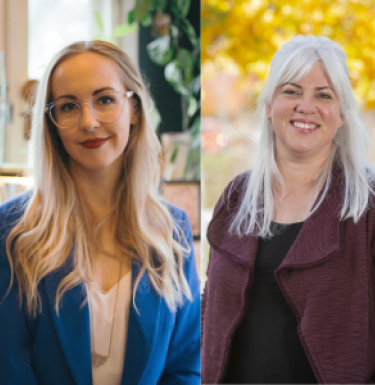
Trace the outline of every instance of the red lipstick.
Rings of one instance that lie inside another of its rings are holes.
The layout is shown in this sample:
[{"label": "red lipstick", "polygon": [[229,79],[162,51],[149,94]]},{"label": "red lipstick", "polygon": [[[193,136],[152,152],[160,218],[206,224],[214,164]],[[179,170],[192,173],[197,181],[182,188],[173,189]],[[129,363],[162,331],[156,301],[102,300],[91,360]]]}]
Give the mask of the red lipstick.
[{"label": "red lipstick", "polygon": [[106,143],[108,139],[109,138],[91,138],[93,139],[89,139],[83,142],[79,142],[79,144],[88,149],[96,149],[100,147]]}]

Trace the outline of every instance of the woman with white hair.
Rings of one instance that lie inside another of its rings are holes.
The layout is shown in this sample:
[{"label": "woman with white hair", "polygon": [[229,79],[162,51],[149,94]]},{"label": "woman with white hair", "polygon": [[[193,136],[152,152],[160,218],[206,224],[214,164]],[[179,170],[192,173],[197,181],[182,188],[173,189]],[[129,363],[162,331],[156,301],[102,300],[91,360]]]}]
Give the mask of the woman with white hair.
[{"label": "woman with white hair", "polygon": [[370,140],[352,92],[345,53],[338,45],[325,37],[299,36],[283,45],[273,58],[267,82],[259,99],[257,113],[260,130],[259,148],[252,169],[234,179],[225,190],[217,204],[207,234],[211,247],[207,281],[202,300],[202,383],[369,383],[375,381],[375,250],[374,166],[368,160],[367,147]]},{"label": "woman with white hair", "polygon": [[5,385],[164,384],[200,384],[200,309],[199,288],[189,222],[185,213],[158,197],[160,145],[148,117],[149,96],[139,72],[128,56],[114,45],[99,41],[73,43],[54,57],[38,87],[33,116],[34,169],[35,185],[33,191],[16,197],[0,207],[1,242],[0,247],[0,383]]}]

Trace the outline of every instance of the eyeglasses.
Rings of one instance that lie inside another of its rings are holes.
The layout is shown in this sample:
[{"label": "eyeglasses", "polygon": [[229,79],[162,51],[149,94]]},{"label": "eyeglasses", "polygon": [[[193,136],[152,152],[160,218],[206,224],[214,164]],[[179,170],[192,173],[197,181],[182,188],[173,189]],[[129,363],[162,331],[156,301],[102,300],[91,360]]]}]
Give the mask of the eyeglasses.
[{"label": "eyeglasses", "polygon": [[104,123],[109,123],[117,119],[122,113],[124,105],[124,97],[129,98],[134,95],[134,91],[128,91],[124,94],[120,91],[109,91],[111,92],[102,93],[92,98],[89,102],[81,103],[68,99],[61,99],[45,105],[45,113],[47,113],[54,124],[61,129],[69,129],[78,127],[81,122],[83,110],[83,107],[86,103],[97,120]]}]

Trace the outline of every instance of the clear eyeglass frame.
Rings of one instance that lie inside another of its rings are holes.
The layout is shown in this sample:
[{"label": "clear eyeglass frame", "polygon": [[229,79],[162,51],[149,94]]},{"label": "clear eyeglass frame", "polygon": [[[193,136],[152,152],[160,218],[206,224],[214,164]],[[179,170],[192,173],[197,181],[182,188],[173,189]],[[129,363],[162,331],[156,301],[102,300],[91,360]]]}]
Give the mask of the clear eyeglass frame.
[{"label": "clear eyeglass frame", "polygon": [[119,95],[128,99],[135,95],[134,91],[127,91],[124,95],[122,91],[107,91],[109,92],[99,94],[93,97],[90,101],[82,103],[69,99],[69,103],[77,105],[80,111],[79,122],[77,126],[65,127],[57,123],[55,118],[52,112],[53,107],[59,104],[60,101],[54,102],[49,103],[45,105],[44,112],[47,113],[52,122],[60,129],[71,129],[75,128],[79,125],[82,118],[83,108],[85,104],[89,107],[91,112],[95,117],[99,121],[103,123],[109,123],[117,119],[123,111],[124,104],[123,102],[121,108],[119,111],[117,116],[110,120],[104,120],[98,117],[93,105],[94,102],[102,97],[106,96],[115,95]]}]

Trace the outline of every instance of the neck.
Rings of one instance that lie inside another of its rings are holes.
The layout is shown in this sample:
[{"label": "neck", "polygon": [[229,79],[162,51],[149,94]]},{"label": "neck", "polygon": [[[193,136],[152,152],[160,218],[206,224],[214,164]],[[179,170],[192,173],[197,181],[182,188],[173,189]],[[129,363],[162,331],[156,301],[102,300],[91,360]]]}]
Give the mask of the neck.
[{"label": "neck", "polygon": [[285,185],[284,194],[291,190],[308,190],[310,191],[316,187],[320,176],[324,169],[328,160],[330,154],[329,152],[326,156],[307,160],[301,159],[290,159],[276,156],[277,165],[283,179]]},{"label": "neck", "polygon": [[70,171],[78,191],[84,198],[95,218],[100,218],[107,214],[110,209],[111,209],[114,195],[120,176],[120,169],[117,173],[111,172],[105,168],[100,170],[89,170],[71,165]]}]

